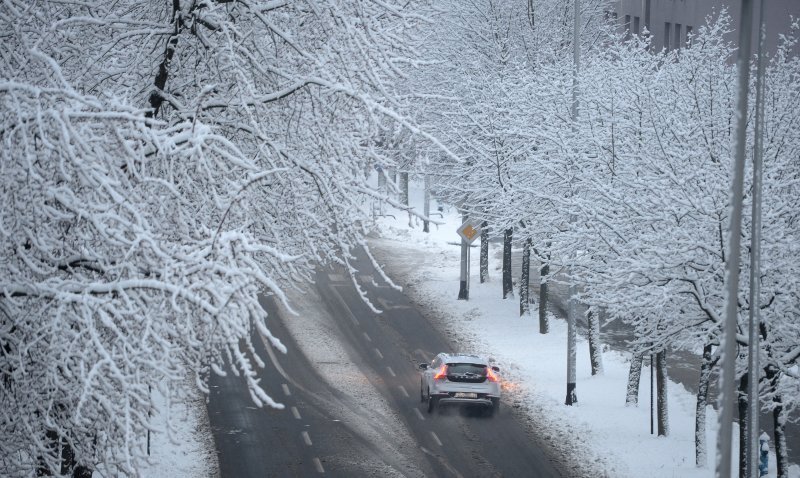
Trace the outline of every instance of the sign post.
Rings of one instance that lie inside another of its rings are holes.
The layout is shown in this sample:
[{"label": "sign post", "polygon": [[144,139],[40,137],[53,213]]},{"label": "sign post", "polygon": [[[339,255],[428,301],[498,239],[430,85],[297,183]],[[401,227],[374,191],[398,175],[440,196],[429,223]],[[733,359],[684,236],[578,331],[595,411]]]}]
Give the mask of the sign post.
[{"label": "sign post", "polygon": [[471,221],[465,214],[463,223],[456,231],[461,238],[461,263],[460,286],[458,297],[459,300],[468,300],[469,296],[469,248],[476,238],[480,236],[481,229],[479,221]]}]

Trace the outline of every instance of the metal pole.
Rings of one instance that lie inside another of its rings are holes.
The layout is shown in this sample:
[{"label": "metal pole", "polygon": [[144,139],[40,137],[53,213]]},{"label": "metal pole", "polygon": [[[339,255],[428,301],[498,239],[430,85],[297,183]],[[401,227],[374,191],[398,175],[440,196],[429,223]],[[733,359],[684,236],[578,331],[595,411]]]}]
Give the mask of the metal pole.
[{"label": "metal pole", "polygon": [[754,136],[752,217],[750,278],[750,293],[748,361],[748,408],[746,428],[747,437],[746,450],[746,475],[751,478],[759,477],[758,463],[760,458],[759,441],[759,420],[760,406],[758,389],[760,373],[759,359],[760,285],[761,208],[762,194],[763,147],[763,131],[764,109],[763,101],[764,89],[764,81],[763,42],[765,34],[763,20],[764,0],[759,0],[757,61]]},{"label": "metal pole", "polygon": [[735,382],[737,318],[738,314],[738,297],[740,254],[740,239],[742,218],[743,188],[749,84],[749,60],[751,48],[751,36],[753,9],[752,0],[742,0],[741,17],[739,32],[738,77],[738,88],[735,159],[731,192],[731,208],[730,227],[728,233],[728,259],[726,263],[726,311],[724,323],[722,327],[721,348],[722,352],[720,358],[722,369],[720,376],[718,454],[717,452],[716,478],[727,478],[731,477],[732,431],[733,410],[736,398]]},{"label": "metal pole", "polygon": [[654,434],[654,356],[651,352],[650,357],[650,429],[651,435]]},{"label": "metal pole", "polygon": [[[576,288],[572,274],[572,268],[570,266],[568,310],[567,319],[568,327],[567,382],[566,405],[572,405],[577,402],[576,385]],[[574,66],[573,77],[572,100],[571,114],[573,122],[573,128],[577,137],[578,97],[578,77],[580,61],[580,0],[574,0],[574,20],[573,53]],[[572,214],[569,222],[574,222],[575,218]]]},{"label": "metal pole", "polygon": [[[458,300],[468,300],[469,296],[468,278],[469,270],[468,272],[469,252],[469,244],[462,237],[461,244],[460,287],[459,289]],[[463,212],[463,220],[465,223],[468,218],[467,214]]]}]

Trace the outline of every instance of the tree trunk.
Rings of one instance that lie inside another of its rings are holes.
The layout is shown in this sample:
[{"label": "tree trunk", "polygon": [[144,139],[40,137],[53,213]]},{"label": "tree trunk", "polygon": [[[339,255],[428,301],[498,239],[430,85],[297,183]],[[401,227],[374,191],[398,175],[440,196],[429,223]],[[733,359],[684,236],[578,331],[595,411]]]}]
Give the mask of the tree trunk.
[{"label": "tree trunk", "polygon": [[706,344],[703,349],[703,353],[697,395],[695,425],[695,443],[696,465],[699,468],[705,468],[707,464],[706,420],[706,411],[708,404],[708,393],[711,374],[714,364],[712,360],[712,345]]},{"label": "tree trunk", "polygon": [[423,232],[428,233],[430,232],[429,225],[429,220],[426,219],[430,216],[430,178],[428,174],[424,174],[424,200],[423,213],[426,218],[423,222]]},{"label": "tree trunk", "polygon": [[748,411],[748,398],[747,394],[748,386],[748,373],[744,373],[740,379],[737,396],[738,412],[739,434],[739,478],[748,478],[748,464],[747,435],[748,432],[746,428]]},{"label": "tree trunk", "polygon": [[400,186],[399,184],[400,192],[400,202],[408,207],[409,203],[409,172],[400,172]]},{"label": "tree trunk", "polygon": [[151,109],[145,113],[145,118],[153,118],[157,117],[160,109],[166,97],[161,92],[165,91],[166,82],[169,76],[168,68],[172,62],[178,42],[179,36],[184,26],[182,18],[179,14],[180,8],[179,2],[173,0],[172,17],[170,21],[175,23],[173,33],[167,41],[163,60],[159,65],[159,69],[153,83],[154,87],[149,98]]},{"label": "tree trunk", "polygon": [[773,410],[775,449],[777,469],[777,478],[789,478],[789,461],[785,430],[786,422],[786,414],[782,405],[782,398],[779,394],[774,397],[773,401],[778,404]]},{"label": "tree trunk", "polygon": [[669,436],[668,410],[667,405],[667,369],[666,350],[662,350],[656,354],[657,395],[657,410],[658,432],[658,436]]},{"label": "tree trunk", "polygon": [[588,337],[589,341],[591,370],[592,375],[603,375],[602,347],[600,336],[600,311],[598,311],[593,308],[589,308],[587,317],[588,323]]},{"label": "tree trunk", "polygon": [[507,228],[504,233],[503,252],[503,264],[502,268],[503,274],[503,299],[506,299],[509,295],[513,296],[513,288],[511,264],[511,252],[513,228]]},{"label": "tree trunk", "polygon": [[638,398],[643,360],[643,355],[640,353],[634,353],[631,362],[627,387],[626,399],[625,406],[638,406]]},{"label": "tree trunk", "polygon": [[789,478],[789,462],[785,431],[786,421],[786,415],[782,403],[782,396],[776,392],[780,378],[780,373],[773,365],[766,368],[766,375],[773,393],[773,417],[775,449],[777,472],[777,478]]},{"label": "tree trunk", "polygon": [[489,257],[489,229],[488,222],[484,221],[482,224],[481,235],[480,258],[480,283],[488,282],[489,278],[488,255]]},{"label": "tree trunk", "polygon": [[547,306],[549,298],[548,287],[549,262],[543,262],[540,269],[540,281],[539,304],[539,324],[540,334],[545,334],[549,333],[549,322],[547,314]]},{"label": "tree trunk", "polygon": [[530,285],[530,261],[531,239],[529,238],[523,242],[523,251],[521,263],[520,295],[520,316],[526,315],[530,315],[529,287]]},{"label": "tree trunk", "polygon": [[387,180],[385,171],[381,170],[378,173],[378,185],[379,189],[382,193],[386,191],[386,184]]},{"label": "tree trunk", "polygon": [[[92,470],[84,466],[77,464],[72,447],[67,439],[59,436],[57,432],[49,429],[45,434],[46,438],[50,444],[49,448],[52,453],[51,458],[56,457],[56,462],[59,467],[59,476],[71,476],[74,478],[91,478],[92,474]],[[41,457],[40,462],[35,471],[35,476],[53,476],[53,472],[48,465],[45,459]]]},{"label": "tree trunk", "polygon": [[48,463],[48,462],[52,463],[59,452],[59,441],[57,432],[53,430],[47,430],[45,433],[45,440],[47,444],[47,457],[40,456],[38,465],[35,471],[35,475],[38,477],[47,476],[53,476],[53,473]]}]

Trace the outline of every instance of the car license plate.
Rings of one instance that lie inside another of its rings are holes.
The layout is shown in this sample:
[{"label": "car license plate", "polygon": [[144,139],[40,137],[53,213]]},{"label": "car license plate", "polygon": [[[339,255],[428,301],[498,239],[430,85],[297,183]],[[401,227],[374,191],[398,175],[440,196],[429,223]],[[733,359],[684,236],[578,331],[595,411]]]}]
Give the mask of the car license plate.
[{"label": "car license plate", "polygon": [[470,398],[474,399],[477,398],[477,393],[457,392],[454,395],[455,398]]}]

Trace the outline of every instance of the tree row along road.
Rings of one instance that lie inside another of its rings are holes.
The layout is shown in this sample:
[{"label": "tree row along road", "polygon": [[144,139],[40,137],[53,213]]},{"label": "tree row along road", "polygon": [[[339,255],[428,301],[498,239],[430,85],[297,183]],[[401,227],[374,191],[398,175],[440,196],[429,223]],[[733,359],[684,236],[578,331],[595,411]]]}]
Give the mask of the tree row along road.
[{"label": "tree row along road", "polygon": [[[668,350],[668,374],[670,379],[678,383],[691,393],[696,394],[699,380],[701,358],[698,353],[679,348]],[[631,352],[633,347],[631,343],[635,338],[632,328],[620,320],[615,320],[608,323],[601,323],[601,342],[616,351]],[[558,273],[555,278],[548,283],[548,308],[557,318],[566,319],[569,290],[566,276]],[[531,257],[530,270],[530,287],[531,297],[539,298],[540,270],[541,264]],[[773,438],[774,428],[773,418],[771,412],[762,412],[759,421],[759,428]],[[588,328],[585,313],[587,309],[586,304],[579,304],[577,308],[579,332],[586,337]],[[709,404],[717,408],[718,369],[714,369],[709,394]],[[512,254],[512,276],[517,279],[521,274],[521,251],[515,249]],[[790,425],[785,428],[789,444],[800,443],[800,431],[797,426]],[[794,463],[800,463],[800,446],[789,447],[789,459]],[[640,401],[647,400],[649,384],[641,383],[640,388]],[[495,261],[502,262],[501,249],[494,256]],[[799,417],[790,415],[790,423],[796,423]],[[531,312],[533,318],[539,312],[534,308]],[[580,387],[578,383],[578,392],[580,398]],[[498,284],[498,296],[501,288]],[[734,412],[738,417],[738,408]],[[515,294],[520,293],[516,287]],[[645,380],[645,374],[641,379]]]},{"label": "tree row along road", "polygon": [[[262,384],[282,383],[281,398],[287,410],[258,409],[253,403],[241,379],[234,376],[214,377],[208,409],[223,476],[311,476],[318,474],[337,476],[374,476],[379,469],[382,476],[429,476],[478,477],[507,476],[565,476],[560,465],[548,457],[545,446],[517,420],[510,407],[502,407],[494,417],[487,417],[478,410],[452,408],[428,414],[420,399],[418,363],[429,360],[440,351],[454,351],[444,337],[421,315],[401,292],[373,281],[371,265],[362,259],[358,264],[362,284],[367,284],[368,296],[383,313],[376,314],[363,302],[346,274],[329,270],[318,272],[316,291],[336,322],[350,357],[402,421],[417,446],[412,450],[399,450],[408,459],[399,460],[359,432],[357,404],[322,379],[280,322],[280,311],[267,300],[264,304],[272,318],[271,329],[289,348],[288,354],[273,356],[274,363],[261,370]],[[265,358],[270,356],[258,340],[257,354]],[[408,469],[407,460],[415,463],[418,469]]]}]

